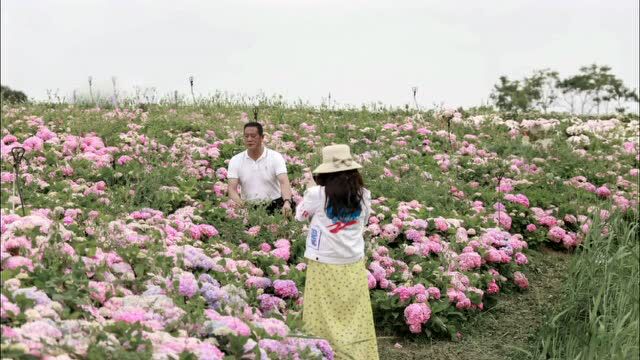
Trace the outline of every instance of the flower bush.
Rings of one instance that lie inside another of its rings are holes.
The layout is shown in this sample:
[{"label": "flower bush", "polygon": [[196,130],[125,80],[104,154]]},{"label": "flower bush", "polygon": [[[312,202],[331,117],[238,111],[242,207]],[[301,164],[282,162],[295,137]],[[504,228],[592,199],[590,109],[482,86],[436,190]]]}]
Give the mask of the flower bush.
[{"label": "flower bush", "polygon": [[[248,212],[236,208],[226,196],[226,166],[231,156],[241,150],[242,113],[234,106],[211,109],[153,107],[147,113],[139,109],[105,109],[30,105],[18,108],[3,107],[1,188],[0,192],[1,232],[2,310],[0,314],[3,352],[53,358],[93,357],[120,358],[133,351],[143,358],[166,359],[187,356],[204,359],[221,359],[228,355],[253,359],[274,358],[332,359],[334,354],[329,341],[307,337],[301,324],[305,271],[305,226],[259,210]],[[545,246],[568,252],[578,247],[590,228],[594,214],[606,219],[614,211],[630,217],[638,213],[638,125],[617,120],[544,119],[516,121],[487,115],[467,116],[450,110],[451,135],[439,115],[431,119],[419,114],[401,117],[397,113],[333,112],[271,109],[264,118],[267,146],[284,153],[296,200],[301,198],[310,169],[320,160],[318,148],[329,143],[349,143],[363,165],[366,182],[373,195],[373,210],[366,229],[367,276],[376,324],[381,329],[406,334],[456,337],[461,324],[476,313],[494,305],[501,292],[527,290],[528,248]],[[24,147],[25,155],[16,177],[11,149]],[[21,207],[19,188],[23,191],[25,208]]]}]

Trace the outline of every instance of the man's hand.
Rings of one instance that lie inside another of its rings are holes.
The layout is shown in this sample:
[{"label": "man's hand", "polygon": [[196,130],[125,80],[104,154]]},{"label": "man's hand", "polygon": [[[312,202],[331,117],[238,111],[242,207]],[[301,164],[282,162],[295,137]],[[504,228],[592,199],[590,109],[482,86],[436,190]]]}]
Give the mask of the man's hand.
[{"label": "man's hand", "polygon": [[290,202],[291,201],[286,201],[283,206],[282,209],[282,213],[285,217],[289,217],[292,213],[292,208]]},{"label": "man's hand", "polygon": [[228,187],[228,193],[229,197],[238,207],[242,207],[244,206],[244,202],[241,198],[237,191],[238,183],[239,185],[239,180],[230,178],[229,180]]}]

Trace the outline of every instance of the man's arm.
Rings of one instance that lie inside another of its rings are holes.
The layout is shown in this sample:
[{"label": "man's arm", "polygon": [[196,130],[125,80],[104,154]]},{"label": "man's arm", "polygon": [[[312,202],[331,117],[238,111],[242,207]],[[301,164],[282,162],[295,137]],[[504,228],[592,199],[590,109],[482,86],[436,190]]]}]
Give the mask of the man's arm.
[{"label": "man's arm", "polygon": [[285,202],[283,206],[282,211],[284,216],[288,216],[292,214],[292,194],[290,184],[287,173],[282,173],[277,176],[280,186],[282,198],[283,198]]},{"label": "man's arm", "polygon": [[282,197],[285,200],[290,200],[291,202],[292,197],[292,193],[290,184],[287,173],[284,173],[277,176],[280,186]]},{"label": "man's arm", "polygon": [[231,198],[237,205],[242,206],[244,205],[244,201],[241,198],[237,190],[238,185],[239,183],[239,179],[235,178],[230,178],[228,182],[228,192],[229,198]]}]

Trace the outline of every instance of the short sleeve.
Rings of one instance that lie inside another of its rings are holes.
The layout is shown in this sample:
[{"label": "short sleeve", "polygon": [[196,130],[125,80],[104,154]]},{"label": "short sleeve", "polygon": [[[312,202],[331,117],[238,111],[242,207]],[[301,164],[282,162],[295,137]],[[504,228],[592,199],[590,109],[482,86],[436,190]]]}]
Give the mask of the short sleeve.
[{"label": "short sleeve", "polygon": [[229,163],[227,171],[227,177],[233,179],[237,179],[239,178],[238,171],[239,166],[238,166],[236,158],[234,156]]},{"label": "short sleeve", "polygon": [[281,174],[285,174],[287,173],[287,169],[286,164],[284,157],[280,154],[279,153],[275,153],[274,162],[275,175],[277,176]]},{"label": "short sleeve", "polygon": [[321,195],[322,188],[318,186],[314,186],[306,190],[302,199],[301,203],[296,206],[296,214],[295,218],[299,221],[305,221],[311,219],[317,211],[321,211],[324,206]]}]

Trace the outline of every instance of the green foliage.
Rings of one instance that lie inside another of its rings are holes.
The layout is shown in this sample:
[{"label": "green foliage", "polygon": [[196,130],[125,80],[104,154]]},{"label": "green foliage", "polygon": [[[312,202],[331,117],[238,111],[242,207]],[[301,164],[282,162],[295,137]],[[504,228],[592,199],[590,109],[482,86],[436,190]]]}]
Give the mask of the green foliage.
[{"label": "green foliage", "polygon": [[563,79],[560,78],[558,72],[547,69],[533,71],[532,75],[520,80],[510,80],[505,76],[501,76],[498,83],[494,87],[491,98],[500,110],[512,114],[524,113],[539,110],[545,113],[557,106],[566,106],[571,113],[576,113],[579,109],[581,114],[590,114],[595,108],[598,115],[602,109],[608,114],[610,104],[615,105],[615,111],[623,114],[626,110],[625,103],[639,101],[637,91],[626,86],[623,81],[611,73],[611,67],[592,64],[592,65],[580,67],[578,74],[571,75]]},{"label": "green foliage", "polygon": [[[586,238],[582,247],[572,260],[563,298],[545,320],[545,325],[540,332],[537,350],[529,354],[531,359],[636,359],[640,350],[638,342],[640,320],[639,301],[639,281],[630,280],[639,278],[640,250],[638,235],[638,219],[626,220],[617,216],[608,223],[596,223]],[[601,234],[604,228],[608,228],[608,235]]]},{"label": "green foliage", "polygon": [[13,90],[7,86],[1,85],[0,88],[0,97],[2,102],[13,103],[23,103],[29,101],[26,95],[21,91]]},{"label": "green foliage", "polygon": [[555,101],[557,97],[554,90],[555,84],[558,80],[558,73],[548,70],[538,70],[530,77],[526,77],[522,81],[514,80],[510,80],[505,76],[500,76],[498,84],[494,86],[494,92],[490,95],[498,108],[503,111],[510,112],[524,112],[533,110],[535,107],[539,107],[545,112],[550,108]]},{"label": "green foliage", "polygon": [[[97,339],[89,347],[87,354],[87,358],[92,359],[122,359],[127,360],[148,359],[152,359],[152,344],[150,340],[144,338],[143,333],[144,327],[138,323],[130,324],[123,322],[116,322],[104,327],[103,331],[97,334]],[[111,342],[110,336],[115,336],[118,341],[115,345]]]},{"label": "green foliage", "polygon": [[57,223],[55,227],[50,231],[54,231],[45,250],[41,266],[36,267],[31,276],[32,285],[43,291],[54,301],[60,302],[64,307],[63,314],[65,319],[76,319],[80,317],[84,314],[81,306],[91,304],[89,296],[88,280],[84,263],[80,261],[76,262],[68,255],[62,252],[61,247],[63,241],[57,227]]}]

